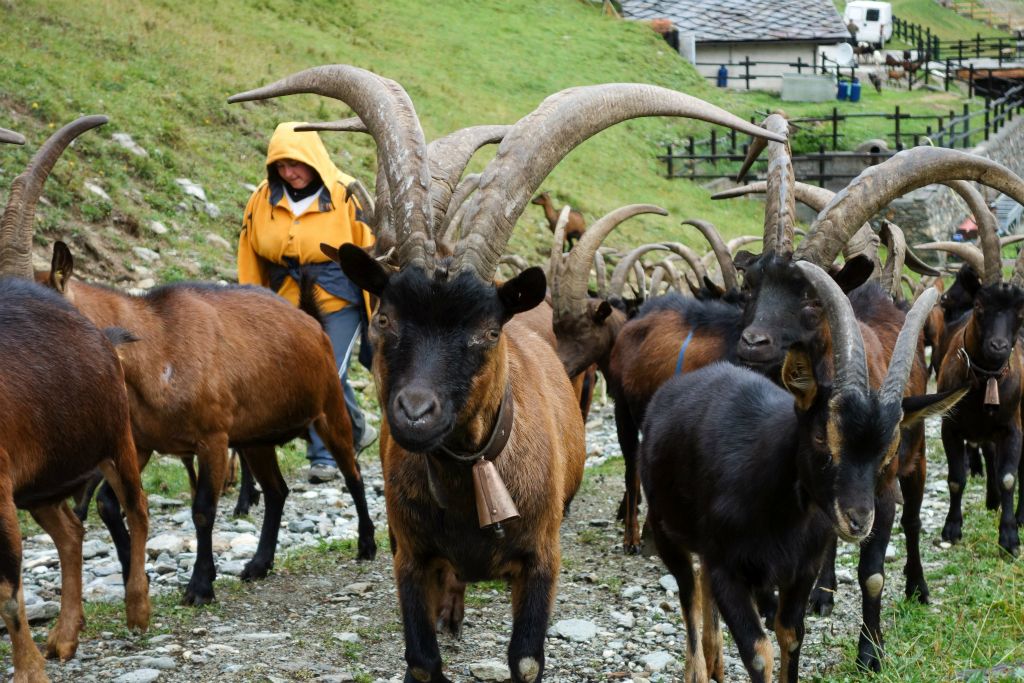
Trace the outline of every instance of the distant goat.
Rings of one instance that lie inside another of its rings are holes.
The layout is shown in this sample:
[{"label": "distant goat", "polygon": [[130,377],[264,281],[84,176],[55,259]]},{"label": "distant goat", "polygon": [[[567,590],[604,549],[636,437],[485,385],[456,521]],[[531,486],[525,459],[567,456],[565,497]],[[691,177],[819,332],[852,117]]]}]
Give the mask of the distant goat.
[{"label": "distant goat", "polygon": [[[570,249],[573,245],[582,235],[586,229],[584,217],[580,212],[572,209],[565,230],[565,239]],[[553,202],[548,192],[543,192],[531,199],[531,204],[542,206],[550,229],[554,235],[560,211],[555,209]]]}]

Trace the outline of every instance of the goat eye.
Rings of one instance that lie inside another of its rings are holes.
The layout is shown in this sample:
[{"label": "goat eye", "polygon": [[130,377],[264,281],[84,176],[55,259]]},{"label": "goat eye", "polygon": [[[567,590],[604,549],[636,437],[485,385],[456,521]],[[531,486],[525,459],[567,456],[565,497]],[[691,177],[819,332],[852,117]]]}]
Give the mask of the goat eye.
[{"label": "goat eye", "polygon": [[497,342],[500,336],[500,329],[493,328],[488,330],[485,334],[485,339],[490,342]]},{"label": "goat eye", "polygon": [[378,327],[383,328],[387,328],[390,324],[390,319],[386,314],[382,313],[378,313],[376,320]]}]

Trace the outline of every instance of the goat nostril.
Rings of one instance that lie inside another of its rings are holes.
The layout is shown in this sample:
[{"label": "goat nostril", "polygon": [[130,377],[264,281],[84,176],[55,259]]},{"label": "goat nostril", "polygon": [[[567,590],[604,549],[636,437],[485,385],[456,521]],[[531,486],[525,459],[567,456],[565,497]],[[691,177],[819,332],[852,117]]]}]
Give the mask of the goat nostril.
[{"label": "goat nostril", "polygon": [[752,347],[759,346],[764,346],[770,344],[770,338],[764,334],[747,330],[743,332],[742,339],[745,344]]},{"label": "goat nostril", "polygon": [[408,390],[400,393],[397,397],[398,407],[407,419],[412,422],[420,421],[438,412],[439,404],[436,398],[431,393],[422,391]]}]

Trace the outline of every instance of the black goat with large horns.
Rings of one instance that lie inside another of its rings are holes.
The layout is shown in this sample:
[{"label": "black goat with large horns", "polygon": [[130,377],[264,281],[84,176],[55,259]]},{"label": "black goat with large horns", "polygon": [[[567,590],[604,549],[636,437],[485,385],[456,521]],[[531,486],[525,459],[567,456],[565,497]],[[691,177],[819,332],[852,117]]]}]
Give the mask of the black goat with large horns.
[{"label": "black goat with large horns", "polygon": [[[721,362],[669,380],[655,395],[648,409],[640,455],[640,474],[649,506],[648,524],[660,556],[677,579],[687,632],[687,681],[723,680],[723,658],[718,613],[725,619],[752,681],[772,681],[774,652],[755,611],[754,597],[777,586],[779,603],[774,626],[781,654],[780,680],[797,681],[807,599],[831,538],[836,534],[857,543],[871,533],[876,485],[899,445],[899,426],[946,407],[959,395],[904,398],[904,388],[914,360],[920,329],[937,293],[924,298],[906,319],[880,390],[871,388],[865,343],[849,302],[838,285],[820,267],[800,261],[793,266],[806,278],[824,310],[831,332],[831,371],[816,362],[810,349],[798,344],[788,348],[781,373],[784,390],[751,371]],[[691,552],[700,557],[701,598],[696,596]]]},{"label": "black goat with large horns", "polygon": [[[376,142],[386,194],[377,186],[377,211],[389,216],[396,238],[395,273],[358,248],[344,244],[336,255],[348,276],[381,299],[370,328],[377,350],[373,374],[386,416],[381,433],[381,453],[396,580],[405,630],[406,682],[446,682],[434,627],[440,616],[449,628],[458,629],[462,615],[450,608],[454,583],[457,603],[465,582],[502,577],[512,585],[513,621],[508,660],[513,682],[532,683],[543,678],[544,640],[560,564],[559,529],[564,510],[580,483],[585,455],[582,420],[569,381],[552,348],[513,317],[538,305],[545,297],[545,277],[534,267],[497,286],[492,279],[516,222],[536,189],[558,162],[577,145],[610,125],[639,116],[665,115],[688,116],[729,125],[752,134],[770,134],[701,100],[654,86],[623,84],[575,88],[553,95],[512,127],[480,178],[479,188],[467,205],[463,225],[469,227],[448,258],[439,254],[431,227],[441,222],[430,201],[431,169],[444,161],[430,157],[413,105],[399,84],[353,66],[335,65],[306,70],[264,88],[234,96],[231,102],[308,92],[342,99],[363,120]],[[484,484],[504,480],[513,508],[494,518],[486,501],[501,490]],[[490,527],[500,522],[504,534],[498,537]],[[474,482],[484,502],[474,503]]]}]

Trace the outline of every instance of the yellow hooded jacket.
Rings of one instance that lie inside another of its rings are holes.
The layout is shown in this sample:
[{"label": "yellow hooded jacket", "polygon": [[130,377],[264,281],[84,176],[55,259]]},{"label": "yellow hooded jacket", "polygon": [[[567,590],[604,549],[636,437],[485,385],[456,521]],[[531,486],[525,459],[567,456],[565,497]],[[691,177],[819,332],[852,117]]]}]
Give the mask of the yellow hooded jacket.
[{"label": "yellow hooded jacket", "polygon": [[[246,207],[238,247],[238,279],[241,284],[256,284],[271,288],[270,264],[287,265],[286,259],[304,265],[330,262],[320,249],[321,242],[336,246],[347,242],[364,248],[373,244],[374,238],[369,228],[357,218],[359,207],[354,196],[345,200],[346,188],[353,179],[340,171],[331,160],[317,132],[295,132],[298,121],[279,124],[270,141],[266,162],[268,167],[278,160],[289,159],[303,162],[316,170],[324,184],[316,201],[297,219],[293,214],[281,180],[262,182],[250,198]],[[318,285],[316,289],[321,311],[326,314],[336,312],[350,302],[329,293]],[[276,292],[297,306],[300,287],[293,277],[286,275]],[[364,304],[369,311],[369,297],[364,293]]]}]

